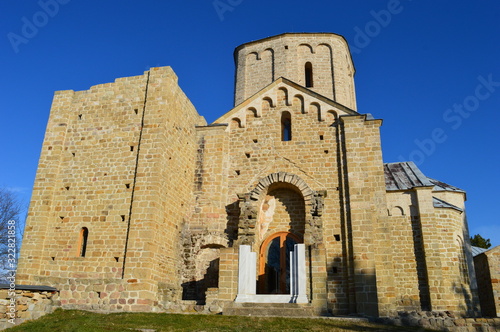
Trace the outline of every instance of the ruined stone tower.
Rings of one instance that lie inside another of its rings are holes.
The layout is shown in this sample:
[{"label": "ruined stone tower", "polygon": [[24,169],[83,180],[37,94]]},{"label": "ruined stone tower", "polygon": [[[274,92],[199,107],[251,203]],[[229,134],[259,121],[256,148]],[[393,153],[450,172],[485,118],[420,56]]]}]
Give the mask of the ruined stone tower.
[{"label": "ruined stone tower", "polygon": [[242,45],[236,49],[235,107],[208,125],[177,85],[177,78],[170,67],[154,68],[139,76],[118,79],[113,83],[98,85],[86,91],[60,91],[55,94],[39,164],[18,271],[18,280],[27,284],[42,284],[59,288],[62,307],[118,311],[174,310],[197,303],[229,313],[241,302],[252,303],[301,302],[316,313],[386,315],[403,310],[447,310],[471,315],[478,309],[464,207],[465,191],[424,176],[412,162],[383,164],[379,128],[383,121],[356,111],[354,68],[345,38],[331,33],[281,34]]}]

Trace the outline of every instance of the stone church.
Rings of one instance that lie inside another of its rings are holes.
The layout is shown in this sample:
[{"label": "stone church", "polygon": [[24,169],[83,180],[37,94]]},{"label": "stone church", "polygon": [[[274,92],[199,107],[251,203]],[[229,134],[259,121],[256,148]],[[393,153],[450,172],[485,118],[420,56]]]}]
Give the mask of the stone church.
[{"label": "stone church", "polygon": [[446,311],[473,316],[478,310],[478,296],[464,207],[465,191],[424,175],[413,162],[383,163],[380,138],[381,119],[357,112],[354,79],[355,70],[346,39],[333,33],[287,33],[239,45],[234,52],[235,76],[234,108],[208,125],[177,84],[177,76],[170,67],[152,68],[139,76],[119,78],[115,82],[93,86],[88,91],[56,91],[41,153],[17,274],[17,283],[52,286],[58,289],[61,307],[113,311],[169,311],[195,304],[226,313],[257,303],[286,303],[311,309],[315,314],[386,316],[399,311],[425,310]]}]

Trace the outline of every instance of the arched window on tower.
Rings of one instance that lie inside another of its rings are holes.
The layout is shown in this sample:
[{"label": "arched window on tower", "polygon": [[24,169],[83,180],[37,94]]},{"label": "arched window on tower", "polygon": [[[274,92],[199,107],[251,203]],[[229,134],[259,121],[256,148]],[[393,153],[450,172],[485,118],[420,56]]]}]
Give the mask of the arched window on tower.
[{"label": "arched window on tower", "polygon": [[87,247],[88,233],[89,233],[88,228],[84,227],[83,227],[80,232],[79,239],[79,257],[85,257]]},{"label": "arched window on tower", "polygon": [[313,70],[311,62],[307,62],[305,65],[305,79],[306,87],[309,87],[307,88],[313,87]]},{"label": "arched window on tower", "polygon": [[292,137],[292,132],[291,115],[288,111],[284,111],[281,116],[281,123],[282,141],[291,141]]}]

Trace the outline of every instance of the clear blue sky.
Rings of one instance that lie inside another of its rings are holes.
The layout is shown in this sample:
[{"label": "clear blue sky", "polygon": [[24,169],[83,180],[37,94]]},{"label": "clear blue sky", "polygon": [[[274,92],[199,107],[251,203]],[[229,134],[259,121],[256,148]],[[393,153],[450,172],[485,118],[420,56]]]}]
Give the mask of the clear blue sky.
[{"label": "clear blue sky", "polygon": [[179,77],[179,83],[200,113],[210,122],[231,109],[233,100],[234,64],[232,54],[235,47],[243,43],[286,32],[333,32],[345,36],[351,47],[357,72],[355,77],[359,113],[370,113],[385,120],[381,130],[385,162],[414,160],[426,175],[467,190],[467,211],[471,234],[480,233],[495,245],[500,245],[499,189],[500,89],[500,2],[492,0],[474,1],[382,0],[319,1],[203,0],[190,1],[74,0],[10,1],[4,0],[0,2],[0,107],[2,118],[0,134],[3,147],[0,162],[0,184],[18,192],[25,200],[29,200],[53,94],[57,90],[85,90],[93,85],[110,82],[119,77],[139,75],[151,67],[170,65]]}]

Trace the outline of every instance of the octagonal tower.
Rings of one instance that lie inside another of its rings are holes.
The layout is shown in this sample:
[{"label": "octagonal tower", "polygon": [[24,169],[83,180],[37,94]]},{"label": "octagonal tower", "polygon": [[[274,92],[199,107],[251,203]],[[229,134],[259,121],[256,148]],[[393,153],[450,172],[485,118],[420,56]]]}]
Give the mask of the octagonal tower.
[{"label": "octagonal tower", "polygon": [[278,78],[283,77],[312,90],[351,109],[356,110],[354,79],[355,70],[347,42],[342,36],[331,33],[287,33],[243,44],[236,48],[234,53],[236,68],[235,97],[235,107]]}]

